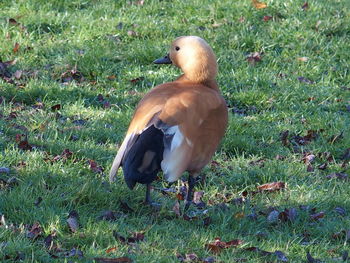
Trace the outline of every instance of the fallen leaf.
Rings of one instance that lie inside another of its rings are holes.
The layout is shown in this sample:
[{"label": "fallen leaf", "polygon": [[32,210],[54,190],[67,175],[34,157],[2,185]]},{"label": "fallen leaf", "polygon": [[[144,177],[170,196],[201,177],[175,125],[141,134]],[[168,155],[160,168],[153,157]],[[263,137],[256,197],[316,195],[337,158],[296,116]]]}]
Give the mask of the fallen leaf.
[{"label": "fallen leaf", "polygon": [[98,263],[130,263],[133,261],[130,258],[126,257],[121,257],[117,258],[94,258],[94,261]]},{"label": "fallen leaf", "polygon": [[114,221],[118,218],[116,218],[116,213],[110,210],[106,210],[108,211],[104,211],[101,216],[98,217],[99,220]]},{"label": "fallen leaf", "polygon": [[258,186],[257,185],[257,189],[260,191],[264,191],[271,192],[282,190],[286,188],[286,184],[284,182],[280,181],[276,182],[274,182],[265,184]]},{"label": "fallen leaf", "polygon": [[135,84],[143,80],[145,78],[143,77],[140,77],[130,80],[131,83]]},{"label": "fallen leaf", "polygon": [[313,220],[317,221],[318,220],[324,217],[325,215],[325,213],[321,211],[321,212],[314,214],[310,215],[310,219]]},{"label": "fallen leaf", "polygon": [[279,214],[279,219],[282,221],[291,221],[291,222],[295,221],[298,215],[297,210],[294,208],[289,208],[291,209],[286,209]]},{"label": "fallen leaf", "polygon": [[217,254],[218,253],[219,253],[224,249],[231,247],[235,247],[240,245],[243,244],[243,240],[236,239],[227,242],[221,241],[221,238],[217,237],[214,241],[210,243],[205,245],[205,248],[210,251]]},{"label": "fallen leaf", "polygon": [[315,82],[306,78],[301,76],[301,77],[296,78],[300,81],[300,82],[308,84],[314,84]]},{"label": "fallen leaf", "polygon": [[301,8],[304,10],[306,10],[310,7],[309,6],[308,2],[305,2],[302,6]]},{"label": "fallen leaf", "polygon": [[204,263],[212,263],[216,262],[216,259],[213,257],[206,257],[208,258],[203,258],[201,261]]},{"label": "fallen leaf", "polygon": [[249,54],[247,57],[247,61],[252,65],[254,65],[262,60],[261,54],[262,56],[262,54],[258,52],[256,52]]},{"label": "fallen leaf", "polygon": [[310,263],[321,263],[321,261],[317,259],[313,258],[309,252],[308,251],[306,256],[307,258],[307,262]]},{"label": "fallen leaf", "polygon": [[275,251],[274,254],[277,258],[279,260],[277,261],[288,262],[288,259],[282,251]]},{"label": "fallen leaf", "polygon": [[237,20],[241,23],[245,22],[245,17],[242,16]]},{"label": "fallen leaf", "polygon": [[9,174],[10,172],[10,168],[4,167],[0,167],[0,175],[2,173]]},{"label": "fallen leaf", "polygon": [[31,231],[28,231],[26,235],[27,237],[28,238],[34,240],[40,236],[42,232],[42,229],[39,223],[37,222],[33,224],[30,230]]},{"label": "fallen leaf", "polygon": [[55,104],[57,105],[54,105],[50,108],[54,111],[62,109],[61,108],[61,104]]},{"label": "fallen leaf", "polygon": [[116,78],[116,76],[115,75],[111,75],[107,77],[109,80],[115,80]]},{"label": "fallen leaf", "polygon": [[54,242],[54,238],[56,237],[56,233],[55,231],[51,233],[46,237],[45,236],[44,243],[44,244],[47,250],[58,250],[58,248],[56,244]]},{"label": "fallen leaf", "polygon": [[307,57],[298,57],[297,60],[302,62],[306,62],[310,59]]},{"label": "fallen leaf", "polygon": [[281,132],[280,137],[280,138],[282,142],[283,146],[288,146],[289,144],[288,135],[289,137],[289,130],[288,130]]},{"label": "fallen leaf", "polygon": [[266,22],[272,19],[274,17],[270,16],[267,16],[267,15],[263,17],[263,21]]},{"label": "fallen leaf", "polygon": [[20,47],[19,43],[16,42],[14,48],[13,49],[13,53],[17,53],[18,52]]},{"label": "fallen leaf", "polygon": [[305,153],[302,159],[302,161],[306,164],[308,164],[313,163],[316,157],[314,154],[310,153]]},{"label": "fallen leaf", "polygon": [[137,36],[138,36],[138,33],[133,30],[128,30],[127,33],[128,36],[134,36],[132,37]]},{"label": "fallen leaf", "polygon": [[181,217],[180,206],[180,205],[179,201],[176,201],[172,209],[175,214],[179,217]]},{"label": "fallen leaf", "polygon": [[199,260],[199,257],[194,253],[188,253],[190,254],[185,254],[185,257],[184,262],[193,262]]},{"label": "fallen leaf", "polygon": [[22,70],[16,70],[14,74],[13,75],[17,80],[21,79],[23,72]]},{"label": "fallen leaf", "polygon": [[276,223],[279,219],[280,212],[276,210],[271,211],[268,215],[267,220],[270,223]]},{"label": "fallen leaf", "polygon": [[38,207],[42,201],[43,200],[42,197],[38,197],[34,203],[35,206]]},{"label": "fallen leaf", "polygon": [[13,18],[9,18],[9,24],[13,25],[17,25],[16,26],[21,24],[18,22]]},{"label": "fallen leaf", "polygon": [[197,208],[204,208],[206,204],[202,201],[202,198],[204,194],[204,191],[198,191],[194,192],[193,202]]},{"label": "fallen leaf", "polygon": [[327,179],[331,179],[336,178],[336,179],[345,180],[349,178],[348,174],[344,173],[333,173],[331,174],[326,176]]},{"label": "fallen leaf", "polygon": [[328,163],[324,163],[318,166],[319,171],[320,170],[326,170],[328,165]]},{"label": "fallen leaf", "polygon": [[100,175],[103,171],[103,170],[102,166],[100,166],[95,162],[97,161],[92,160],[88,160],[88,162],[90,170],[96,173],[100,173]]},{"label": "fallen leaf", "polygon": [[84,75],[79,71],[78,71],[76,66],[71,69],[61,74],[60,79],[61,82],[65,84],[69,83],[70,82],[75,81],[79,83],[85,81]]},{"label": "fallen leaf", "polygon": [[120,241],[121,243],[125,243],[129,244],[139,242],[144,240],[144,232],[137,232],[133,233],[131,237],[125,237],[121,235],[116,231],[113,231],[113,235],[115,239]]},{"label": "fallen leaf", "polygon": [[81,250],[74,248],[72,249],[71,250],[64,253],[64,257],[75,257],[82,258],[83,256],[83,252]]},{"label": "fallen leaf", "polygon": [[112,248],[108,248],[106,251],[107,254],[109,254],[113,252],[117,251],[117,247],[110,247]]},{"label": "fallen leaf", "polygon": [[70,231],[74,233],[77,232],[78,228],[79,228],[79,224],[78,220],[79,218],[78,213],[74,210],[70,212],[68,216],[67,223],[69,227]]},{"label": "fallen leaf", "polygon": [[252,3],[254,7],[258,9],[262,9],[267,7],[267,4],[263,2],[259,2],[258,0],[252,0]]},{"label": "fallen leaf", "polygon": [[26,150],[31,151],[33,148],[33,146],[28,143],[27,137],[25,137],[25,139],[19,142],[18,147],[19,148],[23,150]]}]

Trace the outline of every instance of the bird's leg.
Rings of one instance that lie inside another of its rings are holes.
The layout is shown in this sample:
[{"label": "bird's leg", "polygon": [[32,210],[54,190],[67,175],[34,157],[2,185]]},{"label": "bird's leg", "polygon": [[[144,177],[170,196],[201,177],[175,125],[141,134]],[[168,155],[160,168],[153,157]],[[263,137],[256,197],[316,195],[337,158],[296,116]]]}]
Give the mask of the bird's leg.
[{"label": "bird's leg", "polygon": [[161,208],[160,207],[160,204],[152,201],[151,198],[151,193],[150,195],[151,189],[151,184],[146,184],[146,191],[145,204],[149,205],[154,208],[157,209]]},{"label": "bird's leg", "polygon": [[193,190],[196,183],[196,178],[191,174],[189,174],[188,179],[188,189],[186,197],[185,204],[184,212],[186,212],[190,206],[192,202],[193,196]]},{"label": "bird's leg", "polygon": [[151,184],[146,184],[146,192],[145,203],[148,204],[152,204],[151,198],[150,196]]}]

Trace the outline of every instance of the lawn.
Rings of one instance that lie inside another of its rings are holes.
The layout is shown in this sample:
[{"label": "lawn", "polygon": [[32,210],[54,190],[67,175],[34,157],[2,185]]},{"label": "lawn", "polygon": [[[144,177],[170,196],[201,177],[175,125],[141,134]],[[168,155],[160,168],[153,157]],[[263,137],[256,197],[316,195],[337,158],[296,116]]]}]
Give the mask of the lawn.
[{"label": "lawn", "polygon": [[[228,1],[192,0],[188,1],[150,0],[141,1],[51,0],[2,0],[0,7],[0,262],[171,262],[320,262],[349,262],[350,222],[350,12],[348,0],[319,1],[266,0],[267,8],[255,8],[251,1]],[[158,210],[144,205],[144,186],[140,185],[131,191],[126,187],[120,170],[115,184],[108,183],[108,172],[138,101],[153,86],[175,79],[181,73],[174,66],[154,65],[152,61],[164,55],[171,41],[181,35],[196,35],[205,39],[216,53],[219,66],[218,83],[229,107],[230,119],[226,135],[212,162],[203,171],[207,182],[196,187],[198,204],[190,209],[186,217],[181,214],[184,183],[179,181],[171,190],[161,179],[154,182],[153,198],[162,205]]]}]

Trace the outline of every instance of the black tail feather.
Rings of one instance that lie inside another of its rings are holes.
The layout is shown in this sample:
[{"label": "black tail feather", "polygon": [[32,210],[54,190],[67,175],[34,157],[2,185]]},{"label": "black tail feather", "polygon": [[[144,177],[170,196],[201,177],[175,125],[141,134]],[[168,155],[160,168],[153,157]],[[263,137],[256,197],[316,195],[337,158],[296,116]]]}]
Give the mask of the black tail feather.
[{"label": "black tail feather", "polygon": [[163,140],[164,136],[163,132],[152,125],[141,133],[123,160],[122,166],[126,183],[130,189],[133,189],[136,183],[149,184],[156,179],[157,174],[161,168],[161,162],[163,158],[164,146]]}]

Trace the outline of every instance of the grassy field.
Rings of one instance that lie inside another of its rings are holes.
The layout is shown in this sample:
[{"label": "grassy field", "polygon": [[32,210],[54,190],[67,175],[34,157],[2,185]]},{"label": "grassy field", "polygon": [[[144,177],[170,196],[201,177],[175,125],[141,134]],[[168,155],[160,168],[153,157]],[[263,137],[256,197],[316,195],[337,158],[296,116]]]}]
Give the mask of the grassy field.
[{"label": "grassy field", "polygon": [[[346,262],[350,239],[350,128],[350,9],[348,0],[319,1],[266,0],[267,8],[257,9],[248,1],[224,1],[196,0],[187,1],[149,0],[142,1],[34,0],[2,0],[0,6],[0,141],[0,262],[94,262],[130,262],[287,262]],[[128,190],[120,173],[116,183],[110,185],[106,176],[136,105],[144,93],[154,86],[174,79],[181,73],[174,67],[153,65],[151,61],[164,55],[171,41],[180,35],[198,35],[207,40],[217,54],[219,66],[218,82],[230,109],[230,123],[224,140],[213,161],[203,172],[207,177],[206,184],[197,186],[196,191],[203,191],[204,208],[192,207],[188,218],[180,217],[174,206],[181,195],[181,181],[174,187],[179,193],[159,191],[167,185],[161,180],[154,182],[153,198],[163,206],[158,211],[143,205],[144,189],[141,185],[132,191]],[[285,189],[273,191],[257,190],[257,186],[278,181],[286,183]],[[219,244],[208,246],[217,236],[223,241],[240,240],[239,245]]]}]

